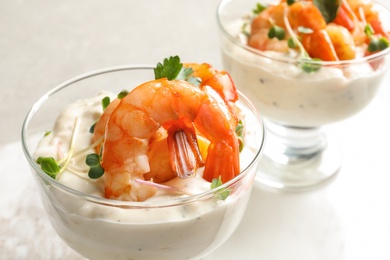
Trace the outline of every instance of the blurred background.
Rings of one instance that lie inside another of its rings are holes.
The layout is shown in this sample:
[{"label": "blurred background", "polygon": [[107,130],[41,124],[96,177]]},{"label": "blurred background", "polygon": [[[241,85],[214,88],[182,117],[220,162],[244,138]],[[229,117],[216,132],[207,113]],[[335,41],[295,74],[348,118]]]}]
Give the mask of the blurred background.
[{"label": "blurred background", "polygon": [[142,63],[155,64],[172,55],[179,55],[184,62],[207,62],[220,66],[217,29],[215,15],[217,0],[182,1],[178,0],[145,0],[141,1],[131,0],[88,0],[82,1],[16,0],[14,1],[0,1],[0,118],[2,118],[0,126],[0,145],[20,139],[20,128],[24,117],[28,110],[37,99],[50,89],[66,80],[89,71],[106,67],[134,63]]}]

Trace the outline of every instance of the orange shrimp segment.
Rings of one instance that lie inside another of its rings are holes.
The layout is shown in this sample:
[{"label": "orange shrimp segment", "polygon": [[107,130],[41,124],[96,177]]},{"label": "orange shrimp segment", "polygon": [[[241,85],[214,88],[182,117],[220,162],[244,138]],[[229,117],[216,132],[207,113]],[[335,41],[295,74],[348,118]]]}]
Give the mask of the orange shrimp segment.
[{"label": "orange shrimp segment", "polygon": [[145,180],[152,181],[156,183],[163,183],[172,179],[177,176],[173,170],[171,166],[170,158],[170,154],[168,151],[167,133],[164,128],[160,128],[155,134],[155,135],[150,138],[149,143],[148,159],[150,168],[150,171],[144,174]]},{"label": "orange shrimp segment", "polygon": [[339,60],[351,60],[355,58],[356,56],[356,49],[353,37],[352,36],[348,30],[344,27],[334,24],[329,24],[326,28],[326,32],[327,32],[330,38],[333,45],[335,51]]},{"label": "orange shrimp segment", "polygon": [[170,161],[174,172],[176,172],[177,176],[181,178],[186,178],[190,176],[195,173],[198,168],[204,165],[200,151],[198,146],[196,134],[193,125],[185,122],[185,120],[176,120],[165,123],[163,126],[168,129],[168,136],[167,140],[168,144],[168,149],[170,153]]},{"label": "orange shrimp segment", "polygon": [[207,85],[211,87],[218,92],[221,97],[227,102],[234,102],[238,100],[238,96],[236,87],[233,81],[228,73],[224,71],[219,71],[215,70],[212,66],[206,63],[199,64],[191,63],[185,63],[184,67],[193,69],[193,76],[201,79],[200,88]]},{"label": "orange shrimp segment", "polygon": [[311,33],[306,33],[301,35],[302,44],[308,53],[312,58],[317,58],[326,61],[337,61],[338,57],[334,48],[331,40],[326,30],[316,30]]},{"label": "orange shrimp segment", "polygon": [[314,30],[320,30],[326,28],[326,22],[321,13],[318,9],[313,2],[303,1],[305,2],[297,1],[292,4],[289,9],[288,14],[288,19],[290,24],[293,29],[296,29],[301,26],[307,28]]},{"label": "orange shrimp segment", "polygon": [[339,9],[335,19],[332,22],[336,24],[345,27],[347,30],[352,31],[355,29],[356,24],[356,20],[357,18],[346,1],[342,1],[342,2]]}]

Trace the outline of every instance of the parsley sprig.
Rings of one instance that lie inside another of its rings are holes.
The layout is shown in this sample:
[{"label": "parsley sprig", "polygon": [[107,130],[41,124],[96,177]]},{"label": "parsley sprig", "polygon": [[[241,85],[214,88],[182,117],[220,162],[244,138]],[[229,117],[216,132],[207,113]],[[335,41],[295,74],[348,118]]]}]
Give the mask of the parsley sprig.
[{"label": "parsley sprig", "polygon": [[154,68],[155,79],[167,78],[169,80],[184,80],[198,87],[200,83],[200,79],[196,77],[192,76],[193,72],[192,68],[186,68],[182,66],[184,65],[180,62],[180,58],[177,56],[172,56],[163,60],[163,63],[159,63],[157,64],[155,70]]}]

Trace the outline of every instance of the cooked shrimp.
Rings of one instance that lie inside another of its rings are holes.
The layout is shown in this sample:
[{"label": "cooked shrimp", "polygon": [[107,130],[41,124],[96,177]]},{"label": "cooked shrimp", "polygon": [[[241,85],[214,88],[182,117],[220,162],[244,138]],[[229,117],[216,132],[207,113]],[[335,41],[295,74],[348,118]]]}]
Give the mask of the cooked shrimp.
[{"label": "cooked shrimp", "polygon": [[[297,35],[303,46],[308,55],[312,58],[317,58],[326,61],[333,61],[354,59],[356,54],[355,43],[359,38],[363,32],[362,27],[358,25],[356,17],[347,3],[342,3],[334,24],[328,24],[315,4],[311,1],[297,1],[290,5],[286,5],[284,0],[276,7],[272,6],[259,14],[252,22],[251,28],[254,32],[248,37],[248,45],[259,50],[269,50],[283,52],[288,52],[288,46],[286,38],[292,37],[293,34]],[[275,16],[285,17],[284,22],[278,22],[282,28],[286,28],[288,32],[284,39],[279,40],[274,38],[270,39],[268,36],[269,29],[272,23],[268,21],[280,21]],[[305,28],[303,31],[298,28]]]},{"label": "cooked shrimp", "polygon": [[346,1],[349,5],[351,9],[355,14],[358,19],[359,20],[365,24],[370,24],[376,34],[378,34],[387,38],[389,38],[389,32],[384,29],[381,20],[379,16],[379,13],[375,6],[372,2],[364,0],[346,0]]},{"label": "cooked shrimp", "polygon": [[195,128],[210,141],[205,166],[203,177],[209,181],[221,175],[222,181],[226,182],[239,174],[239,152],[238,141],[235,133],[236,119],[231,113],[225,102],[216,91],[207,86],[202,90],[184,81],[170,81],[163,79],[143,83],[122,99],[112,112],[106,124],[102,156],[102,166],[105,170],[105,194],[107,198],[137,201],[142,201],[155,194],[157,188],[141,184],[137,179],[144,180],[146,173],[150,172],[148,153],[150,140],[155,137],[161,126],[167,129],[167,138],[171,164],[174,172],[182,177],[186,177],[194,173],[203,163],[196,142]]},{"label": "cooked shrimp", "polygon": [[328,24],[325,29],[329,36],[338,58],[341,60],[350,60],[355,58],[356,56],[356,49],[354,40],[352,36],[348,30],[345,27],[334,24]]},{"label": "cooked shrimp", "polygon": [[298,1],[300,2],[295,2],[289,7],[288,12],[288,18],[291,28],[295,30],[299,27],[303,27],[308,28],[314,31],[317,30],[323,30],[326,26],[326,22],[321,13],[318,9],[313,2],[307,1]]},{"label": "cooked shrimp", "polygon": [[257,31],[257,33],[251,35],[248,40],[248,45],[253,48],[264,51],[269,50],[269,51],[286,52],[289,50],[288,44],[287,40],[280,40],[276,38],[269,39],[268,35],[269,29],[262,29]]},{"label": "cooked shrimp", "polygon": [[216,70],[210,65],[206,63],[200,63],[202,64],[194,63],[186,63],[182,65],[187,68],[191,68],[193,71],[192,75],[201,79],[200,87],[209,86],[213,88],[227,103],[234,102],[238,100],[238,96],[236,87],[234,83],[229,74],[225,71]]}]

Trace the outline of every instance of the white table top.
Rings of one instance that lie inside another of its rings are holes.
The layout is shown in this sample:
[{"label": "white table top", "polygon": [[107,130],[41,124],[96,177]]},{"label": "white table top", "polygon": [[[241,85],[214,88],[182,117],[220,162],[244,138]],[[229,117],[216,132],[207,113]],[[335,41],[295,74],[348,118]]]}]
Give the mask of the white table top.
[{"label": "white table top", "polygon": [[[18,0],[0,2],[0,101],[0,116],[2,120],[0,127],[0,164],[3,170],[0,176],[0,259],[83,259],[62,242],[52,228],[41,204],[27,163],[24,158],[19,140],[21,124],[25,114],[36,99],[54,86],[72,77],[98,68],[131,63],[155,63],[171,55],[178,55],[186,62],[208,62],[217,67],[221,66],[215,15],[218,0],[112,1],[81,1]],[[327,127],[329,133],[339,138],[344,156],[344,164],[336,179],[325,187],[311,192],[297,193],[281,193],[256,184],[247,212],[240,226],[231,239],[206,259],[271,259],[322,259],[390,259],[390,158],[389,154],[390,140],[390,92],[388,75],[376,99],[361,113],[343,122]]]}]

